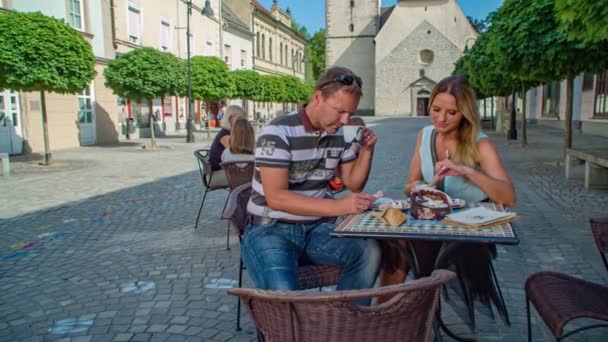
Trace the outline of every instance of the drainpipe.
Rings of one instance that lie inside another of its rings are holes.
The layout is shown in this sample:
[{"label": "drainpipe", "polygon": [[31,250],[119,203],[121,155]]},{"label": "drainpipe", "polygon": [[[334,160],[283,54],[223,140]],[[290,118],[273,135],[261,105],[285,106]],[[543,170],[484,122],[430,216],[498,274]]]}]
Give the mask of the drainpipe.
[{"label": "drainpipe", "polygon": [[118,45],[116,39],[116,35],[115,16],[115,9],[114,0],[110,0],[111,20],[111,36],[114,49],[118,49]]}]

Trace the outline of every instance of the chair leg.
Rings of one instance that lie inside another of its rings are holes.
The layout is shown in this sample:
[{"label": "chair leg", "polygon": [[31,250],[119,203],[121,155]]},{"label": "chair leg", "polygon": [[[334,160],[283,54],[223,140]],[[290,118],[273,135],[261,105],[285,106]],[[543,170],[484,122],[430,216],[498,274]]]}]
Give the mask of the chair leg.
[{"label": "chair leg", "polygon": [[528,342],[532,342],[531,327],[530,306],[530,301],[527,295],[526,296],[526,305],[527,323],[527,330]]},{"label": "chair leg", "polygon": [[[226,246],[226,250],[230,250],[229,240],[230,238],[230,226],[228,223],[227,230],[227,234],[226,232],[227,237]],[[227,196],[226,201],[225,200],[224,206],[221,212],[223,217],[223,214],[226,208],[229,196]]]},{"label": "chair leg", "polygon": [[[240,316],[241,306],[241,301],[240,297],[237,297],[237,314],[236,327],[236,331],[241,331],[240,322],[241,314]],[[239,288],[242,287],[243,264],[242,258],[242,256],[239,261],[239,265],[238,284]]]},{"label": "chair leg", "polygon": [[500,306],[502,306],[498,308],[499,313],[504,314],[504,317],[507,325],[510,326],[511,324],[508,313],[507,309],[506,304],[503,297],[500,285],[497,278],[496,273],[491,260],[489,260],[490,271],[491,271],[496,290],[497,290],[500,302]]},{"label": "chair leg", "polygon": [[201,204],[201,205],[198,212],[196,221],[195,225],[195,229],[199,228],[198,227],[198,224],[200,217],[204,204],[205,200],[208,190],[206,187],[204,194]]},{"label": "chair leg", "polygon": [[601,250],[600,253],[600,254],[604,263],[606,269],[608,272],[608,262],[605,255]]}]

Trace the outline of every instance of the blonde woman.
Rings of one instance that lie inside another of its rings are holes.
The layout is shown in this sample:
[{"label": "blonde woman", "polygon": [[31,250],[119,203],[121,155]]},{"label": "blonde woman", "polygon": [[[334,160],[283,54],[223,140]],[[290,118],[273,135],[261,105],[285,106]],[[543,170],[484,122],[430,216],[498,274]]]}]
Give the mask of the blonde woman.
[{"label": "blonde woman", "polygon": [[223,162],[232,161],[253,161],[254,157],[255,135],[253,127],[247,119],[239,119],[234,122],[231,131],[229,148],[226,148],[223,152],[221,158]]},{"label": "blonde woman", "polygon": [[[431,183],[452,197],[463,199],[469,203],[488,200],[508,206],[514,206],[516,199],[514,186],[502,163],[495,146],[484,133],[480,132],[480,119],[476,107],[476,96],[465,77],[451,76],[440,81],[434,88],[431,94],[429,107],[432,124],[422,129],[418,136],[415,152],[410,164],[408,180],[404,190],[408,196],[418,183]],[[488,300],[489,288],[489,263],[494,252],[494,245],[474,244],[463,244],[453,254],[449,261],[458,264],[463,276],[471,281],[466,281],[474,297],[480,296]],[[385,248],[384,266],[380,284],[385,285],[403,282],[408,271],[407,258],[396,249],[389,246]],[[441,243],[424,241],[410,241],[416,252],[420,276],[430,275]]]},{"label": "blonde woman", "polygon": [[215,137],[211,145],[209,155],[209,159],[213,171],[220,170],[221,157],[224,150],[230,146],[230,140],[231,128],[235,121],[242,118],[247,119],[247,114],[244,109],[236,105],[231,105],[226,110],[222,118],[221,124],[222,128]]}]

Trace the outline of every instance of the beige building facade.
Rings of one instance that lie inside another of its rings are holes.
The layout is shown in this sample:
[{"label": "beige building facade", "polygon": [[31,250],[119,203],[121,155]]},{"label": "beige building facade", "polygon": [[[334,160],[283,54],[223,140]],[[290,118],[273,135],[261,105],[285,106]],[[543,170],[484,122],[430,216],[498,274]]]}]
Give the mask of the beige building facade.
[{"label": "beige building facade", "polygon": [[478,35],[465,16],[455,0],[400,0],[392,7],[382,7],[381,0],[346,1],[326,0],[327,37],[326,50],[326,66],[337,65],[349,67],[363,78],[363,94],[359,108],[360,114],[375,115],[404,116],[427,115],[428,100],[431,90],[435,83],[452,73],[454,64],[463,53],[465,46],[471,46]]},{"label": "beige building facade", "polygon": [[[270,10],[263,7],[259,2],[252,0],[252,30],[254,35],[253,54],[253,69],[263,75],[292,75],[304,81],[305,75],[305,57],[306,39],[291,28],[292,24],[291,12],[280,8],[279,1],[275,0]],[[291,104],[269,103],[254,103],[255,118],[266,120],[285,112],[295,110],[295,105]]]},{"label": "beige building facade", "polygon": [[[572,118],[574,131],[604,136],[608,136],[608,70],[597,74],[584,73],[576,77],[573,84],[573,113]],[[541,125],[551,126],[557,128],[563,128],[565,118],[566,100],[566,80],[548,83],[532,89],[527,92],[527,102],[526,115],[528,120]]]}]

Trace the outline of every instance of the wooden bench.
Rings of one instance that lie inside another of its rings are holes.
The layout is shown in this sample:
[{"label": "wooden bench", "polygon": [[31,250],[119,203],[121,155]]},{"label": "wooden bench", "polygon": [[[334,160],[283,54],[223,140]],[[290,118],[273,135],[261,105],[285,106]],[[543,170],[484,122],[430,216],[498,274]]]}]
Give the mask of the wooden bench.
[{"label": "wooden bench", "polygon": [[565,168],[566,179],[573,178],[572,169],[574,165],[585,163],[584,180],[584,185],[586,188],[597,187],[604,188],[608,187],[608,149],[567,149]]},{"label": "wooden bench", "polygon": [[10,162],[9,155],[6,153],[0,153],[0,160],[2,160],[3,168],[3,176],[9,176],[10,174]]}]

